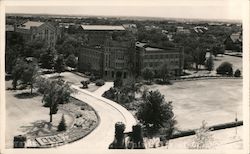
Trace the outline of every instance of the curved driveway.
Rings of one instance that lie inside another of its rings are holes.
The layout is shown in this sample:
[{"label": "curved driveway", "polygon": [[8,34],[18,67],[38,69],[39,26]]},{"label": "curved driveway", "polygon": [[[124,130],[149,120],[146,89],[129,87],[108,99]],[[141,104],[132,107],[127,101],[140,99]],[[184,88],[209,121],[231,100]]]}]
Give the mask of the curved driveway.
[{"label": "curved driveway", "polygon": [[108,149],[109,144],[113,141],[114,137],[114,127],[116,122],[121,122],[125,123],[126,127],[125,132],[131,131],[132,130],[132,126],[136,124],[136,120],[130,112],[128,111],[123,107],[115,102],[109,100],[100,96],[95,95],[92,93],[85,90],[81,89],[77,86],[72,85],[73,88],[77,90],[77,92],[72,96],[74,97],[84,102],[85,102],[91,106],[95,109],[100,118],[100,122],[96,129],[95,129],[88,135],[82,139],[79,140],[62,146],[56,147],[59,149],[76,149],[74,150],[81,149],[96,149],[101,150]]}]

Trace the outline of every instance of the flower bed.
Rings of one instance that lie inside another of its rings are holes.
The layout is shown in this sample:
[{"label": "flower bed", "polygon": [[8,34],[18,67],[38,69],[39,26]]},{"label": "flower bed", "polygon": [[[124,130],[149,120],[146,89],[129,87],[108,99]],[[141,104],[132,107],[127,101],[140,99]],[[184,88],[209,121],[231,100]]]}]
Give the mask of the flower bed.
[{"label": "flower bed", "polygon": [[70,115],[74,117],[74,121],[72,125],[68,126],[68,130],[64,132],[61,132],[57,134],[48,136],[40,137],[34,139],[30,139],[26,142],[28,143],[26,147],[29,148],[48,148],[57,146],[73,142],[80,139],[84,137],[94,130],[98,125],[99,124],[99,120],[98,116],[94,110],[89,106],[85,103],[78,100],[74,98],[70,98],[70,103],[61,105],[59,107],[60,109],[65,111],[69,113]]}]

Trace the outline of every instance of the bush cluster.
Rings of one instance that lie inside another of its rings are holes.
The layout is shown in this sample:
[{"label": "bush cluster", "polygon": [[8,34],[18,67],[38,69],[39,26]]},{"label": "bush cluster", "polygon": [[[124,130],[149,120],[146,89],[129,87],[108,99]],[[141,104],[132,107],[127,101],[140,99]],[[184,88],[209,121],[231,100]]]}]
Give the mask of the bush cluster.
[{"label": "bush cluster", "polygon": [[103,86],[105,83],[105,81],[101,79],[97,79],[99,80],[96,80],[95,84],[97,85],[95,86]]}]

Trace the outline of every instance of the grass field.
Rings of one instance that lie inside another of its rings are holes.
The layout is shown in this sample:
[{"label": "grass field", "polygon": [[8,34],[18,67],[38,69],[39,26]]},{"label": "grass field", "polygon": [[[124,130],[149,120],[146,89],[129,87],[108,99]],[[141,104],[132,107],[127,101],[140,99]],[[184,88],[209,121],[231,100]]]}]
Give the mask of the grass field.
[{"label": "grass field", "polygon": [[242,79],[211,79],[209,80],[186,81],[184,82],[176,82],[172,85],[156,85],[156,84],[149,86],[149,90],[159,90],[165,97],[166,101],[173,101],[174,112],[178,123],[177,128],[181,130],[196,128],[200,127],[203,120],[205,120],[209,126],[211,125],[234,121],[237,113],[238,120],[242,120]]}]

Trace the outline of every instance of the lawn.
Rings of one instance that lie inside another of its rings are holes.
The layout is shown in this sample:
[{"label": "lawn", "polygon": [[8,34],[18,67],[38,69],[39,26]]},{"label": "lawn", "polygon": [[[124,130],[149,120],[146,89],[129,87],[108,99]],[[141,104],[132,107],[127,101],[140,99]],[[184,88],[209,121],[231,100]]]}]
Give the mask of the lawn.
[{"label": "lawn", "polygon": [[[71,99],[71,103],[59,106],[58,114],[53,115],[53,119],[52,126],[49,122],[49,108],[43,107],[42,100],[42,95],[35,94],[32,96],[29,95],[30,89],[20,90],[15,91],[11,90],[6,90],[6,148],[13,148],[13,136],[23,134],[30,138],[34,138],[53,135],[58,133],[57,131],[57,127],[60,121],[63,113],[66,121],[66,126],[67,124],[68,129],[73,127],[76,122],[80,123],[85,122],[80,118],[74,118],[73,114],[81,114],[83,117],[88,119],[87,123],[92,122],[92,121],[97,122],[97,118],[94,111],[84,103],[76,100]],[[87,131],[91,131],[93,127],[97,127],[94,125],[89,128],[81,132],[87,134],[86,130]],[[11,87],[11,81],[6,81],[6,88]],[[79,110],[82,106],[85,110]],[[74,109],[74,112],[70,111]]]},{"label": "lawn", "polygon": [[200,127],[203,120],[204,120],[210,125],[211,125],[234,121],[237,113],[238,120],[242,120],[242,79],[211,79],[209,80],[202,80],[192,81],[176,82],[172,85],[158,85],[156,84],[149,86],[149,90],[158,90],[164,95],[166,100],[173,101],[174,114],[175,114],[177,122],[177,128],[181,130],[196,128]]}]

